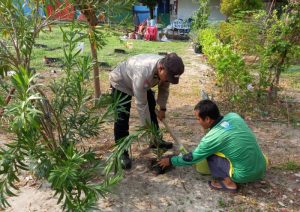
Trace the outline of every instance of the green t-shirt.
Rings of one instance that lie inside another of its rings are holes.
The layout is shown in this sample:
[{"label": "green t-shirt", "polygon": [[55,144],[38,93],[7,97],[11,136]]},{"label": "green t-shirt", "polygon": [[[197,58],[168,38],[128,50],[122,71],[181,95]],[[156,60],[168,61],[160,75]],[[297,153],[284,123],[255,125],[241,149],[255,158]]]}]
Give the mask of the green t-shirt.
[{"label": "green t-shirt", "polygon": [[192,157],[187,158],[180,156],[175,156],[170,159],[173,166],[185,166],[194,164],[214,154],[222,153],[230,162],[232,166],[233,172],[231,177],[234,182],[243,183],[255,181],[263,178],[266,170],[266,160],[257,142],[255,135],[240,116],[235,113],[229,113],[224,116],[222,120],[213,127],[201,140],[198,146],[192,153]]}]

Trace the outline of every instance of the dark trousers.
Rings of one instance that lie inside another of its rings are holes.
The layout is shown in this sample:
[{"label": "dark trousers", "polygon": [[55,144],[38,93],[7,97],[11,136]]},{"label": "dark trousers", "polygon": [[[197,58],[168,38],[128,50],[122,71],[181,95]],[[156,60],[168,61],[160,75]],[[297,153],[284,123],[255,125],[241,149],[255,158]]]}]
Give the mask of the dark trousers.
[{"label": "dark trousers", "polygon": [[213,178],[219,179],[223,179],[227,177],[229,177],[230,164],[228,160],[225,158],[216,155],[212,155],[208,157],[207,158],[208,165],[209,167]]},{"label": "dark trousers", "polygon": [[[129,135],[129,120],[130,116],[131,102],[132,96],[129,96],[129,95],[114,88],[112,88],[112,92],[114,96],[117,91],[117,95],[121,95],[120,99],[121,99],[125,98],[124,102],[128,102],[125,104],[121,106],[124,107],[125,111],[118,114],[118,118],[116,122],[114,124],[114,134],[115,142],[116,142],[120,139],[125,137]],[[147,91],[147,99],[152,123],[159,128],[157,117],[155,112],[156,102],[154,93],[151,89]]]}]

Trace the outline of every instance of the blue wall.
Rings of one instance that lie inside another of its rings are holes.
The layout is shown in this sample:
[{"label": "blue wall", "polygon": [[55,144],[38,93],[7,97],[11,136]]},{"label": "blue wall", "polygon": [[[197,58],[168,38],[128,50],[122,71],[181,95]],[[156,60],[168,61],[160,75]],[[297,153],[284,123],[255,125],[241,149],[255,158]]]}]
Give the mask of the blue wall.
[{"label": "blue wall", "polygon": [[[146,6],[135,5],[133,6],[133,10],[134,24],[137,25],[138,25],[148,19],[150,16],[149,8]],[[154,16],[156,20],[157,17],[157,6],[154,11]]]},{"label": "blue wall", "polygon": [[[32,15],[32,9],[34,6],[34,4],[30,5],[29,5],[27,0],[26,1],[22,0],[14,0],[15,3],[18,7],[21,3],[22,7],[22,8],[24,15],[28,16],[31,15]],[[41,17],[45,17],[44,7],[43,9],[42,4],[39,9],[39,14]]]}]

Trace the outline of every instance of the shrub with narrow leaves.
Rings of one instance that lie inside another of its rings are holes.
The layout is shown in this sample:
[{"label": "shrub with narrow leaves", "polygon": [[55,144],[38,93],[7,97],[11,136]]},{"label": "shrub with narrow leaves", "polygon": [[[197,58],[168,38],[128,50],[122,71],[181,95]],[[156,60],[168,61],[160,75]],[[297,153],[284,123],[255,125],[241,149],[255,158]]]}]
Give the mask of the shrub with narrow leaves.
[{"label": "shrub with narrow leaves", "polygon": [[[49,182],[64,210],[73,211],[86,211],[92,208],[100,196],[106,195],[110,188],[121,180],[121,176],[115,176],[99,179],[98,175],[103,169],[104,162],[97,158],[94,150],[78,148],[77,144],[84,139],[98,136],[99,129],[104,122],[116,120],[118,111],[115,106],[120,104],[121,99],[117,97],[108,101],[102,102],[102,97],[94,107],[92,96],[88,88],[91,68],[91,59],[87,57],[80,58],[76,43],[84,39],[73,24],[69,30],[62,30],[64,41],[68,44],[64,51],[66,65],[64,71],[65,75],[60,79],[53,82],[49,88],[37,83],[37,76],[21,67],[11,78],[12,84],[16,89],[13,100],[6,106],[0,124],[7,126],[9,132],[15,135],[15,139],[0,149],[0,201],[1,207],[9,207],[6,197],[15,195],[17,188],[15,184],[19,179],[18,175],[20,170],[30,170],[36,177],[41,178]],[[99,106],[107,109],[99,111]]]}]

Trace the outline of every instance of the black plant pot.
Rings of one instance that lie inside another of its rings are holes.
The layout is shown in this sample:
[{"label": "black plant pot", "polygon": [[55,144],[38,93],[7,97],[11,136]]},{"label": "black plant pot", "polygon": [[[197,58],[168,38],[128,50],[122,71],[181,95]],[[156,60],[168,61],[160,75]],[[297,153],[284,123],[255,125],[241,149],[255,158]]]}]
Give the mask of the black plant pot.
[{"label": "black plant pot", "polygon": [[126,51],[122,49],[114,49],[114,51],[115,53],[126,54]]},{"label": "black plant pot", "polygon": [[170,166],[165,168],[163,168],[160,166],[159,165],[157,159],[154,158],[150,160],[150,167],[149,167],[153,174],[158,175],[163,174],[171,170],[174,167]]},{"label": "black plant pot", "polygon": [[199,54],[202,53],[203,53],[202,50],[202,45],[198,43],[195,43],[194,46],[194,52]]}]

